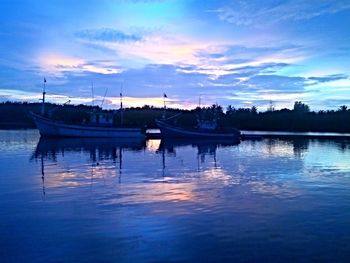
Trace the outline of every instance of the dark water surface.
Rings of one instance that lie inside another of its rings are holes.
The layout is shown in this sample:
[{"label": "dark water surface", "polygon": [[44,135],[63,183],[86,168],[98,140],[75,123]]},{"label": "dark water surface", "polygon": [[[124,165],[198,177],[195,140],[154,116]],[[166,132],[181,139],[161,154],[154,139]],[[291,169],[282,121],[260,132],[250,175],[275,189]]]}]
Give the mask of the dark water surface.
[{"label": "dark water surface", "polygon": [[0,262],[349,262],[350,256],[350,141],[265,139],[258,141],[244,141],[237,145],[198,142],[150,141],[145,142],[109,140],[40,140],[36,130],[22,131],[0,131]]}]

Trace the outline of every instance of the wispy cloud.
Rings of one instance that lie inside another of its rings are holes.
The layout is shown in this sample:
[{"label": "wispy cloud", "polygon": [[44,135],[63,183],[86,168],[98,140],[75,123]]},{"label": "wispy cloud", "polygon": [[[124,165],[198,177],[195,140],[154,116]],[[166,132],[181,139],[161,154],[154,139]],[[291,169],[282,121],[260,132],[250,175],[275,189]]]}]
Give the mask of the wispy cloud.
[{"label": "wispy cloud", "polygon": [[46,53],[40,55],[40,66],[44,72],[59,76],[63,74],[63,72],[74,72],[79,73],[90,72],[104,74],[112,74],[119,73],[123,71],[123,69],[114,65],[111,61],[86,61],[81,58],[67,56],[59,54],[44,54]]},{"label": "wispy cloud", "polygon": [[217,12],[220,19],[239,26],[249,26],[260,27],[286,21],[301,21],[328,14],[333,14],[350,9],[350,2],[338,0],[332,1],[325,0],[313,1],[305,1],[301,0],[287,1],[268,0],[263,2],[257,1],[235,1],[234,3],[226,5],[212,12]]},{"label": "wispy cloud", "polygon": [[185,63],[194,64],[198,62],[198,59],[195,55],[196,51],[207,48],[210,44],[185,37],[179,36],[172,36],[168,34],[156,35],[158,34],[151,34],[153,35],[144,36],[142,42],[125,43],[119,42],[111,42],[99,43],[103,46],[116,52],[121,59],[128,60],[140,61],[143,65],[159,63],[160,64],[176,64]]},{"label": "wispy cloud", "polygon": [[108,42],[125,43],[141,41],[142,40],[142,36],[138,35],[125,33],[119,30],[108,28],[101,28],[99,29],[90,29],[82,30],[76,33],[75,35],[79,38],[87,40],[97,41]]},{"label": "wispy cloud", "polygon": [[344,74],[331,74],[333,75],[328,75],[321,77],[309,77],[308,79],[319,83],[328,82],[339,80],[348,79],[348,76]]},{"label": "wispy cloud", "polygon": [[195,54],[198,59],[198,65],[202,73],[206,72],[210,74],[210,71],[218,76],[235,73],[238,72],[254,70],[254,71],[262,69],[267,70],[268,68],[273,72],[279,69],[303,60],[307,58],[308,54],[303,46],[289,45],[274,45],[258,47],[260,46],[253,47],[238,45],[223,45],[219,46],[210,46],[210,48],[198,50],[196,54]]}]

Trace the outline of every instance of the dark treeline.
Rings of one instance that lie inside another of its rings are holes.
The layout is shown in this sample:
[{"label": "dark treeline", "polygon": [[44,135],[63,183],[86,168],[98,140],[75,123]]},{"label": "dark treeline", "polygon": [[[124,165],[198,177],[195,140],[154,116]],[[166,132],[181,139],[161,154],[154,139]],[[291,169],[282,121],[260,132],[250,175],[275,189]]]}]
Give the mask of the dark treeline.
[{"label": "dark treeline", "polygon": [[[248,108],[235,108],[229,105],[225,110],[219,105],[214,105],[204,108],[197,108],[193,110],[167,109],[166,112],[167,117],[182,113],[178,118],[174,118],[173,122],[181,126],[192,126],[196,124],[196,120],[199,116],[204,119],[209,119],[216,118],[220,127],[236,127],[242,130],[286,131],[307,131],[330,132],[350,132],[350,111],[346,106],[342,106],[337,110],[331,110],[314,112],[310,110],[309,106],[301,102],[295,102],[293,109],[271,110],[263,112],[258,112],[256,107]],[[30,103],[6,102],[0,104],[0,128],[28,128],[35,127],[29,115],[29,111],[39,113],[41,108],[41,103]],[[78,123],[89,120],[90,113],[94,111],[101,111],[102,109],[97,106],[94,107],[85,105],[59,105],[46,103],[46,112],[54,119],[61,120],[72,123]],[[134,108],[127,108],[123,110],[123,126],[156,128],[155,119],[161,117],[164,113],[164,109],[147,106]],[[115,124],[120,123],[120,110],[114,110],[115,114]]]}]

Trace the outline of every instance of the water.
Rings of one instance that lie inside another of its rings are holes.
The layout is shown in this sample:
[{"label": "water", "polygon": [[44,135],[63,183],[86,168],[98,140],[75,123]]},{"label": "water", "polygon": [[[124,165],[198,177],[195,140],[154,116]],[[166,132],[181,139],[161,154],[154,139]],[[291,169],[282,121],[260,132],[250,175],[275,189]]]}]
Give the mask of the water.
[{"label": "water", "polygon": [[286,136],[291,137],[297,137],[320,138],[343,138],[350,139],[350,133],[346,133],[328,132],[293,132],[273,131],[241,131],[242,134],[249,135],[273,136],[277,136],[286,137]]},{"label": "water", "polygon": [[161,142],[157,140],[135,142],[111,140],[40,140],[37,131],[0,131],[0,262],[348,262],[350,249],[350,141],[265,139],[258,141],[244,141],[237,145],[196,142]]}]

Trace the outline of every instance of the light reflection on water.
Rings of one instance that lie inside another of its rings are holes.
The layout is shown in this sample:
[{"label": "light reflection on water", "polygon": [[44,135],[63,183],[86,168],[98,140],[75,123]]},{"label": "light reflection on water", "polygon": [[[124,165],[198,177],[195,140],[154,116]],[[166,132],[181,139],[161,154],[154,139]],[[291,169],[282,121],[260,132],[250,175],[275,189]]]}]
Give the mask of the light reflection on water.
[{"label": "light reflection on water", "polygon": [[69,261],[86,262],[97,261],[108,262],[149,261],[153,262],[176,261],[216,262],[221,261],[249,262],[253,261],[284,262],[289,261],[346,262],[350,244],[350,142],[342,140],[288,140],[268,139],[256,141],[243,141],[235,146],[227,142],[179,141],[146,141],[83,139],[40,139],[36,131],[0,131],[0,165],[2,172],[0,176],[0,243],[2,258],[6,262],[60,262]]}]

